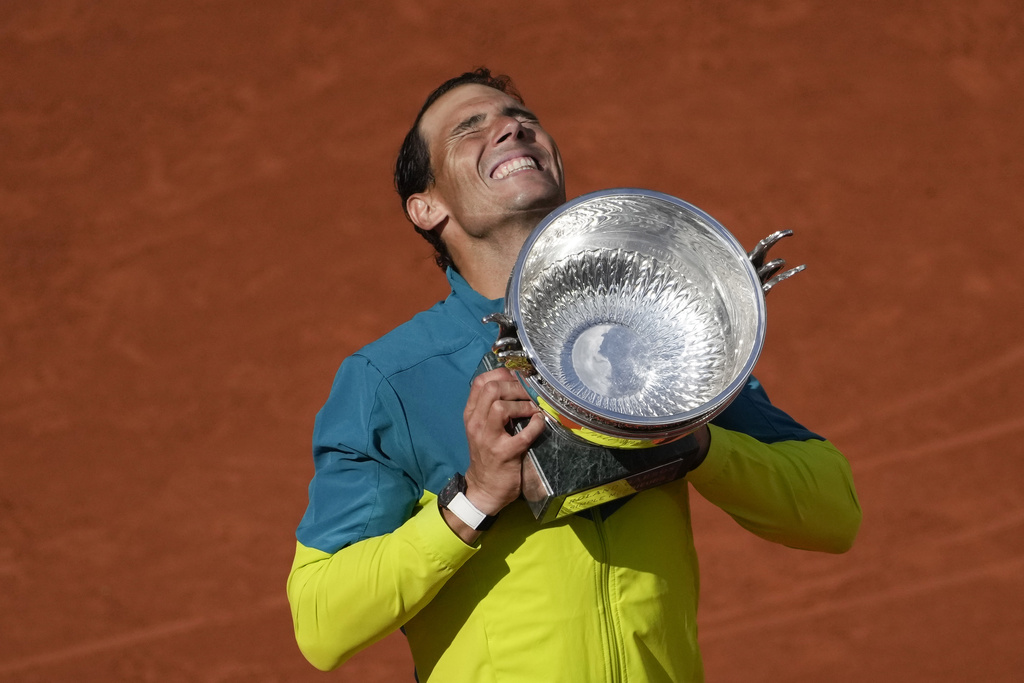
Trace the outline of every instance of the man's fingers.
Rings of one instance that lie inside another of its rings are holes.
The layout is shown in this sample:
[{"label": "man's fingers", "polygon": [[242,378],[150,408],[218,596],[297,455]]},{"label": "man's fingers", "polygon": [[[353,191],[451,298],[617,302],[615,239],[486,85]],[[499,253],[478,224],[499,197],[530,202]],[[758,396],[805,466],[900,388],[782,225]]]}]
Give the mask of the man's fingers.
[{"label": "man's fingers", "polygon": [[464,415],[467,421],[482,408],[486,408],[485,412],[489,412],[492,406],[497,402],[511,402],[520,401],[532,403],[528,394],[525,389],[508,370],[502,368],[479,375],[473,382]]},{"label": "man's fingers", "polygon": [[474,379],[471,386],[471,394],[486,390],[500,389],[501,398],[517,398],[528,397],[522,385],[511,372],[504,368],[500,368],[481,374]]},{"label": "man's fingers", "polygon": [[521,384],[514,379],[506,381],[494,381],[487,384],[480,389],[479,393],[482,400],[492,401],[497,400],[529,400],[529,395]]},{"label": "man's fingers", "polygon": [[530,418],[541,411],[533,402],[524,400],[504,401],[499,400],[493,402],[485,409],[480,409],[476,413],[467,416],[466,423],[467,433],[471,432],[483,435],[490,434],[496,437],[506,432],[509,424],[515,420]]},{"label": "man's fingers", "polygon": [[530,417],[540,410],[532,401],[520,400],[514,401],[499,401],[494,403],[492,407],[492,411],[495,415],[495,419],[499,420],[503,423],[513,419]]},{"label": "man's fingers", "polygon": [[544,430],[546,426],[546,422],[543,413],[538,410],[532,416],[528,422],[523,423],[520,429],[515,433],[513,438],[518,441],[524,451],[525,451]]},{"label": "man's fingers", "polygon": [[[503,368],[480,375],[474,379],[464,415],[467,434],[470,442],[471,453],[489,453],[501,460],[521,456],[544,429],[545,423],[541,410],[531,399],[525,389],[510,372]],[[513,423],[517,424],[519,431],[515,431]]]}]

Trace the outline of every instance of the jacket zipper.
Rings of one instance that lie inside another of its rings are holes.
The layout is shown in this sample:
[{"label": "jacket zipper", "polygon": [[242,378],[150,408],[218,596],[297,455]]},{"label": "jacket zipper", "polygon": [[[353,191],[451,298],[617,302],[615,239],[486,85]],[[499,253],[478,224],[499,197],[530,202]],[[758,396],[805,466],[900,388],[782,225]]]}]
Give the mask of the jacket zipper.
[{"label": "jacket zipper", "polygon": [[599,577],[599,596],[604,617],[603,622],[606,640],[609,646],[609,657],[610,683],[617,683],[625,679],[621,670],[619,640],[619,636],[613,616],[610,586],[610,579],[611,571],[609,563],[609,554],[602,513],[598,508],[592,508],[592,515],[600,544],[601,556],[599,566],[600,570]]}]

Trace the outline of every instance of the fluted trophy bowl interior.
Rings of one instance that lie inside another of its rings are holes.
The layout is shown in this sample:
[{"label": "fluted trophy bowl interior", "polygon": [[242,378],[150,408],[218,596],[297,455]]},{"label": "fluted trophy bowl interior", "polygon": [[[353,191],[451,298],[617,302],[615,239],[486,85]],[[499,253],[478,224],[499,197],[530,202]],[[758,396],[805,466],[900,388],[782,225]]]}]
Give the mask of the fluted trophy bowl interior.
[{"label": "fluted trophy bowl interior", "polygon": [[761,352],[765,331],[765,306],[760,281],[743,248],[727,230],[707,214],[682,200],[657,192],[625,188],[592,193],[567,203],[545,218],[524,245],[509,283],[505,308],[517,327],[520,341],[536,372],[523,381],[557,410],[583,426],[614,436],[667,436],[688,433],[718,414],[740,392]]}]

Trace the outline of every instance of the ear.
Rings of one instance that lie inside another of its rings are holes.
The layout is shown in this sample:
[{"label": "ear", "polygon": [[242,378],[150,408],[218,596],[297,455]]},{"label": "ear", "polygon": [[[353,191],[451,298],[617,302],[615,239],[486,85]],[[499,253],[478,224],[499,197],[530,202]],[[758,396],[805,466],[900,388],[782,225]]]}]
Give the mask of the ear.
[{"label": "ear", "polygon": [[409,217],[416,226],[424,230],[431,230],[439,226],[447,216],[447,211],[442,203],[429,191],[411,195],[406,202],[406,207]]}]

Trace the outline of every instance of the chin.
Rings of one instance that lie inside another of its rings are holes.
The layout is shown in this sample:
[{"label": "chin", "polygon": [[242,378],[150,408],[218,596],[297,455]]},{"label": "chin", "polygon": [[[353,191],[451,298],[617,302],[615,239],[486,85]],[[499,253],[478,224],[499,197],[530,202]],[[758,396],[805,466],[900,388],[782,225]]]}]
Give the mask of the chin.
[{"label": "chin", "polygon": [[565,202],[565,192],[559,188],[555,189],[549,187],[542,192],[535,191],[520,193],[511,204],[516,210],[527,211],[553,210]]}]

